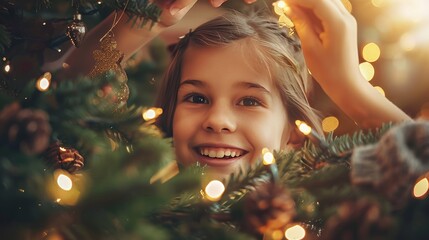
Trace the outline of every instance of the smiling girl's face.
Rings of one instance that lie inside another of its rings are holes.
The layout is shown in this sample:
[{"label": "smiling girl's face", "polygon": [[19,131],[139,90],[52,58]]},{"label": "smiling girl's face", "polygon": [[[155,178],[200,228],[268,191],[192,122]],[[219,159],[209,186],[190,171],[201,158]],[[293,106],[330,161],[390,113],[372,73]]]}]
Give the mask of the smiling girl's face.
[{"label": "smiling girl's face", "polygon": [[[278,150],[285,146],[289,139],[290,132],[286,111],[278,90],[266,71],[261,71],[262,67],[256,65],[256,61],[244,57],[243,50],[244,39],[225,46],[213,48],[199,48],[191,46],[185,52],[181,78],[173,121],[173,139],[177,160],[184,165],[188,165],[198,162],[202,165],[207,165],[209,171],[214,173],[220,177],[224,177],[234,171],[253,163],[260,157],[263,148],[274,149]],[[251,47],[246,50],[251,51]]]}]

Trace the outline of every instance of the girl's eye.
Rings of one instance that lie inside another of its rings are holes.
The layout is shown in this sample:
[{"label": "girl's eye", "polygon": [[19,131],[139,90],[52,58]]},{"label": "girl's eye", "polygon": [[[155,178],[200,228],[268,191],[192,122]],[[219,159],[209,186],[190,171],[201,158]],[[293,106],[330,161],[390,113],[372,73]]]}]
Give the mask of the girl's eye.
[{"label": "girl's eye", "polygon": [[252,97],[246,97],[242,99],[241,99],[239,103],[239,105],[246,106],[261,106],[261,102],[258,100]]},{"label": "girl's eye", "polygon": [[192,94],[194,95],[190,95],[185,98],[185,101],[198,104],[208,104],[208,99],[201,95]]}]

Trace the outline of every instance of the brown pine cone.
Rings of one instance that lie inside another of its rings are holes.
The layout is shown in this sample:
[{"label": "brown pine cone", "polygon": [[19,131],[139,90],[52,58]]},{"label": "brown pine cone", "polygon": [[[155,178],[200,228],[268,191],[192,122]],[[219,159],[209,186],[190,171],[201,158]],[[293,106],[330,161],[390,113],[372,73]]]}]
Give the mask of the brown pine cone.
[{"label": "brown pine cone", "polygon": [[382,215],[380,207],[377,202],[363,198],[355,201],[348,201],[341,204],[338,209],[337,214],[329,218],[324,228],[324,232],[322,232],[322,239],[330,240],[335,239],[353,240],[372,239],[388,239],[390,238],[385,238],[388,231],[392,226],[392,222],[390,218]]},{"label": "brown pine cone", "polygon": [[0,113],[0,142],[7,144],[11,147],[19,149],[26,154],[31,155],[42,153],[48,146],[51,132],[48,116],[44,111],[40,110],[26,109],[22,109],[18,103],[12,103],[4,108]]},{"label": "brown pine cone", "polygon": [[268,182],[270,183],[265,183],[257,187],[255,191],[250,193],[245,203],[245,217],[248,222],[250,229],[255,229],[260,233],[264,233],[268,231],[280,229],[290,222],[296,214],[294,201],[287,190],[283,186]]},{"label": "brown pine cone", "polygon": [[50,145],[45,154],[45,158],[48,164],[55,169],[61,168],[69,172],[69,173],[73,173],[83,168],[84,164],[84,159],[79,153],[76,149],[63,147],[59,142],[55,142]]}]

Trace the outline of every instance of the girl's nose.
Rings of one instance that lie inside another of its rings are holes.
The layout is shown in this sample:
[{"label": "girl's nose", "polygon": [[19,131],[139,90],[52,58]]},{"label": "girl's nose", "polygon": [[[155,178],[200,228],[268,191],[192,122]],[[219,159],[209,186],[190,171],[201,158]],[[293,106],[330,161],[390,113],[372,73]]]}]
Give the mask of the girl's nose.
[{"label": "girl's nose", "polygon": [[217,133],[225,133],[234,132],[236,129],[236,120],[234,115],[232,111],[226,107],[223,106],[219,104],[215,105],[212,105],[207,113],[207,115],[202,125],[203,129],[206,131]]}]

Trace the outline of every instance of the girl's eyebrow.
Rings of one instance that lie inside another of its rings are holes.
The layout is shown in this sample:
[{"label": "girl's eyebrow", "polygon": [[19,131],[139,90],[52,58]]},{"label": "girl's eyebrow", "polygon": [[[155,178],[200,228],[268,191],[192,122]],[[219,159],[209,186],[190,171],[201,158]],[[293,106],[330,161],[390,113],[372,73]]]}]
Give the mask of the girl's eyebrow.
[{"label": "girl's eyebrow", "polygon": [[199,80],[187,79],[189,80],[184,80],[184,81],[180,83],[179,88],[184,85],[188,85],[186,84],[202,87],[200,86],[205,86],[205,83]]},{"label": "girl's eyebrow", "polygon": [[[235,87],[240,88],[252,89],[252,88],[256,89],[261,90],[267,94],[271,94],[271,93],[268,89],[261,85],[257,83],[251,82],[243,82],[245,81],[235,84]],[[198,87],[203,87],[207,85],[203,82],[203,81],[191,79],[187,79],[180,83],[179,88],[183,86],[184,85],[192,85]]]},{"label": "girl's eyebrow", "polygon": [[271,93],[268,89],[261,85],[257,83],[251,82],[240,82],[236,84],[237,87],[250,88],[255,88],[261,90],[266,93],[268,94],[272,94]]}]

